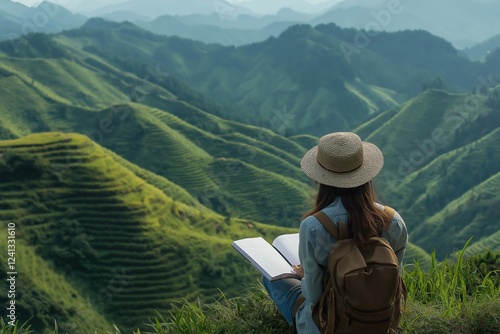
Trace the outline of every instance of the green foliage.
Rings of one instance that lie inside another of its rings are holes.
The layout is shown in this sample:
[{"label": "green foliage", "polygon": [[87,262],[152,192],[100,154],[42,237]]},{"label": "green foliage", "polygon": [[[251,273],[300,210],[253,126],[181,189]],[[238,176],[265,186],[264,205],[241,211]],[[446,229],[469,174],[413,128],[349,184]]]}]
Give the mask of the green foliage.
[{"label": "green foliage", "polygon": [[[225,103],[212,106],[208,110],[226,118],[248,122],[275,130],[276,123],[285,121],[292,133],[311,132],[316,134],[327,131],[324,121],[335,118],[334,129],[348,129],[366,118],[367,114],[383,107],[396,105],[394,100],[360,90],[353,91],[344,87],[344,80],[353,81],[355,77],[344,56],[334,41],[307,26],[294,26],[282,34],[279,38],[239,48],[208,45],[175,37],[159,37],[130,26],[93,20],[88,22],[82,29],[63,34],[77,41],[93,41],[92,48],[85,48],[89,52],[111,58],[125,70],[140,73],[143,63],[153,67],[160,66],[166,72],[185,81],[204,94]],[[287,108],[295,118],[284,120],[271,111],[275,109],[280,111]],[[134,44],[123,43],[124,40],[136,40],[137,33],[142,35],[141,48]],[[224,107],[231,104],[239,104],[236,108]],[[160,85],[168,85],[170,80],[166,80]],[[196,99],[191,99],[192,103],[198,106]],[[104,25],[108,30],[101,34]],[[362,81],[358,86],[366,87]],[[287,57],[287,62],[282,61],[283,57]]]},{"label": "green foliage", "polygon": [[30,334],[34,331],[30,330],[31,326],[28,322],[21,324],[20,325],[18,321],[15,322],[15,326],[10,325],[5,322],[3,316],[0,320],[0,324],[1,334]]},{"label": "green foliage", "polygon": [[[274,116],[270,110],[288,108],[295,117],[289,127],[292,133],[309,133],[318,135],[337,130],[347,130],[359,125],[371,115],[394,106],[419,92],[422,86],[438,88],[449,87],[462,91],[471,91],[481,73],[498,73],[493,59],[486,64],[474,63],[459,55],[450,43],[423,31],[406,31],[393,33],[381,32],[363,49],[358,48],[350,57],[345,55],[345,43],[352,44],[359,32],[354,29],[343,29],[332,24],[313,27],[305,25],[296,25],[289,28],[276,38],[236,48],[205,44],[176,37],[159,37],[127,23],[121,24],[91,20],[82,29],[63,33],[81,43],[92,41],[92,47],[85,50],[127,64],[123,69],[140,68],[142,63],[155,67],[160,64],[166,72],[184,81],[205,95],[240,106],[231,112],[230,108],[215,108],[219,116],[272,128]],[[380,94],[384,89],[391,94]]]},{"label": "green foliage", "polygon": [[464,265],[463,253],[470,242],[470,239],[463,249],[458,253],[456,261],[451,264],[444,262],[438,263],[433,252],[432,259],[429,271],[425,272],[417,263],[414,269],[407,272],[405,279],[407,286],[409,296],[414,299],[424,304],[433,303],[441,305],[447,314],[453,314],[460,310],[461,305],[483,298],[493,298],[499,294],[500,286],[498,279],[498,273],[491,271],[485,274],[478,273],[476,268],[470,265],[474,263],[483,267],[483,271],[488,268],[489,256],[479,257],[471,260]]}]

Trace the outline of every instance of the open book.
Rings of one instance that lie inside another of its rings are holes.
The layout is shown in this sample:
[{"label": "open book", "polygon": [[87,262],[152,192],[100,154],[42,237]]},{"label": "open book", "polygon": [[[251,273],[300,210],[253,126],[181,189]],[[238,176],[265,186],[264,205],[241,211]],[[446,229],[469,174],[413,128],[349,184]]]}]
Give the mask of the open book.
[{"label": "open book", "polygon": [[292,266],[300,263],[298,254],[299,234],[287,234],[279,236],[273,241],[272,245],[261,237],[241,239],[233,242],[232,246],[239,252],[255,267],[259,270],[261,274],[271,281],[291,277],[300,278],[293,270]]}]

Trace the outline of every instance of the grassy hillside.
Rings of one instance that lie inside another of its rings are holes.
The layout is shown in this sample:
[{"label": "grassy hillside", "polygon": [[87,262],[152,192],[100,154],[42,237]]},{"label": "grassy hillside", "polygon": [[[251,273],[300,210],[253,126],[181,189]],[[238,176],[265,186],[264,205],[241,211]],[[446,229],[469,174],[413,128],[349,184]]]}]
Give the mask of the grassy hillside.
[{"label": "grassy hillside", "polygon": [[378,181],[388,200],[399,208],[412,234],[412,240],[427,251],[437,250],[439,257],[444,257],[451,249],[461,246],[469,237],[474,236],[474,243],[495,233],[500,229],[498,215],[495,211],[498,195],[494,193],[496,179],[500,170],[498,151],[494,147],[499,138],[500,119],[496,102],[499,88],[489,90],[488,95],[471,95],[453,94],[437,90],[430,90],[397,108],[386,111],[360,127],[356,131],[367,140],[376,143],[385,154],[385,167]]},{"label": "grassy hillside", "polygon": [[[65,273],[54,269],[53,263],[38,255],[34,247],[30,246],[23,238],[18,237],[16,241],[16,258],[19,274],[16,278],[16,311],[21,323],[29,319],[33,329],[37,329],[40,334],[42,329],[53,328],[54,320],[58,321],[60,328],[65,329],[73,333],[91,333],[96,327],[111,330],[112,326],[108,319],[100,313],[100,309],[88,299],[88,295],[83,293],[66,277]],[[0,278],[4,283],[9,276],[6,269],[7,255],[5,251],[0,256],[2,269],[0,273]],[[6,305],[4,301],[8,294],[7,284],[1,283],[0,290],[2,297],[1,307]],[[0,246],[7,250],[7,238],[0,238]],[[3,217],[0,219],[2,230],[6,232]],[[0,201],[5,207],[5,199]],[[3,314],[1,319],[6,320]]]},{"label": "grassy hillside", "polygon": [[[172,301],[185,297],[191,300],[200,297],[206,301],[218,294],[218,288],[224,286],[229,295],[234,295],[255,278],[255,273],[231,247],[230,243],[236,238],[263,234],[268,240],[287,230],[237,219],[225,218],[204,208],[195,208],[176,201],[137,175],[138,167],[130,168],[113,154],[83,136],[57,133],[32,135],[18,140],[0,142],[1,159],[0,164],[0,221],[3,227],[12,222],[16,223],[17,247],[20,253],[18,257],[20,321],[26,320],[35,313],[33,324],[43,329],[56,317],[61,330],[69,331],[69,324],[83,322],[83,309],[100,314],[86,324],[88,328],[105,325],[109,321],[129,330],[158,311],[167,312]],[[39,262],[34,275],[32,267]],[[238,283],[233,282],[236,274]],[[65,164],[62,174],[60,167]]]},{"label": "grassy hillside", "polygon": [[[127,94],[139,85],[143,86],[141,80],[131,74],[121,73],[105,62],[95,58],[89,58],[72,62],[62,58],[1,58],[0,68],[4,74],[0,79],[0,91],[2,95],[2,117],[0,121],[1,139],[16,138],[33,132],[50,131],[82,132],[132,162],[168,179],[189,192],[195,200],[222,213],[285,226],[297,225],[300,211],[305,211],[308,206],[308,190],[302,186],[305,179],[298,166],[299,158],[306,148],[271,131],[221,119],[178,99],[176,95],[161,87],[151,84],[149,95],[142,100],[144,104],[122,103],[131,99]],[[55,71],[59,75],[56,84],[52,76]],[[260,185],[247,181],[259,179]]]}]

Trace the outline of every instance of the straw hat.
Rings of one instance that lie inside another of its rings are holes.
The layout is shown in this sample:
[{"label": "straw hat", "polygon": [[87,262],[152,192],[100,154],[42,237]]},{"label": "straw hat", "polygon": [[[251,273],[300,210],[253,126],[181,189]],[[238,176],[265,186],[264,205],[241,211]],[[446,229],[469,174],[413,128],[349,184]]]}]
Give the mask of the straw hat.
[{"label": "straw hat", "polygon": [[366,142],[362,142],[359,136],[354,133],[348,132],[336,132],[324,136],[319,139],[318,145],[307,152],[302,159],[301,163],[301,167],[306,174],[312,179],[319,183],[340,188],[354,188],[364,184],[370,181],[379,173],[383,166],[384,162],[383,154],[378,147],[373,144]]}]

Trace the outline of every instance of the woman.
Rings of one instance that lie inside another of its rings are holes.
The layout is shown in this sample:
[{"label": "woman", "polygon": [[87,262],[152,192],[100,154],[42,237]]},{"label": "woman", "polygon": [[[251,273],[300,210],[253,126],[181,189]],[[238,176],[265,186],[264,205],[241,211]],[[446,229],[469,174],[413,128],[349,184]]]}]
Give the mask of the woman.
[{"label": "woman", "polygon": [[316,146],[306,153],[301,162],[301,167],[306,174],[319,185],[315,207],[302,218],[299,234],[299,255],[302,265],[293,266],[295,270],[302,279],[284,279],[271,282],[263,278],[264,285],[289,324],[294,322],[294,308],[301,293],[306,299],[298,308],[295,319],[297,333],[320,333],[312,318],[312,308],[320,298],[323,291],[323,271],[326,266],[329,252],[336,241],[312,214],[322,210],[338,227],[339,223],[346,223],[351,236],[360,247],[371,237],[380,236],[388,241],[397,256],[401,270],[408,237],[405,223],[397,212],[391,217],[384,210],[384,206],[377,203],[372,180],[381,171],[383,164],[383,154],[374,144],[363,142],[356,134],[343,132],[329,134],[321,138]]}]

